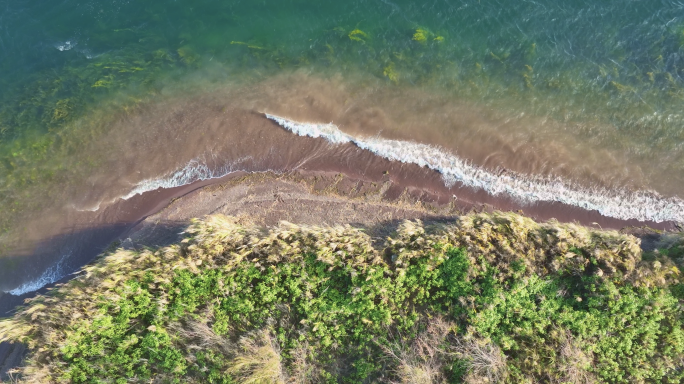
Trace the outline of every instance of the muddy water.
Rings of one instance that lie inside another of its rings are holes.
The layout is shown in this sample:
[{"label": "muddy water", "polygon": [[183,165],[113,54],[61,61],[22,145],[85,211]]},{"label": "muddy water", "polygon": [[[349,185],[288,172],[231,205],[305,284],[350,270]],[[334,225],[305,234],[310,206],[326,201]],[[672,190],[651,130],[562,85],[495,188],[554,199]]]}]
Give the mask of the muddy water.
[{"label": "muddy water", "polygon": [[[664,200],[678,193],[679,178],[622,151],[582,141],[571,132],[572,124],[521,115],[514,116],[422,89],[387,86],[371,79],[329,78],[300,71],[246,85],[228,85],[188,95],[176,95],[139,106],[134,112],[120,115],[108,123],[102,134],[80,146],[77,152],[69,154],[68,176],[61,180],[62,194],[53,199],[72,211],[93,211],[146,190],[186,184],[196,178],[204,179],[223,175],[235,170],[259,171],[264,170],[284,171],[299,168],[318,157],[332,156],[342,163],[349,161],[344,153],[335,153],[335,144],[301,139],[264,117],[267,113],[294,122],[332,124],[343,134],[362,139],[387,139],[390,146],[405,143],[426,144],[439,152],[496,175],[515,174],[528,179],[560,180],[579,189],[612,191],[616,194],[655,190],[654,198]],[[655,221],[678,217],[678,212],[669,215],[651,215]],[[613,217],[644,219],[650,218],[617,213]]]}]

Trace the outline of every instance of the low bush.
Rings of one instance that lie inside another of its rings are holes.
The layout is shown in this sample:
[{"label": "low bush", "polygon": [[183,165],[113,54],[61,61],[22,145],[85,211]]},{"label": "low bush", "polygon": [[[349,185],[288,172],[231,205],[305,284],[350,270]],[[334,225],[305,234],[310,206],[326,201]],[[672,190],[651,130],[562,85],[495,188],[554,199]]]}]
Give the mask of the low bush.
[{"label": "low bush", "polygon": [[104,256],[69,283],[31,301],[11,318],[0,322],[0,339],[26,342],[32,351],[19,376],[25,381],[90,383],[161,382],[261,383],[322,382],[480,383],[485,382],[624,383],[629,382],[678,383],[684,380],[684,340],[678,259],[662,254],[643,259],[637,238],[612,232],[590,230],[574,224],[541,223],[510,213],[464,215],[451,225],[425,227],[421,222],[404,222],[379,250],[362,230],[348,226],[330,228],[302,227],[286,223],[268,231],[219,215],[192,222],[181,244],[138,252],[119,250]]}]

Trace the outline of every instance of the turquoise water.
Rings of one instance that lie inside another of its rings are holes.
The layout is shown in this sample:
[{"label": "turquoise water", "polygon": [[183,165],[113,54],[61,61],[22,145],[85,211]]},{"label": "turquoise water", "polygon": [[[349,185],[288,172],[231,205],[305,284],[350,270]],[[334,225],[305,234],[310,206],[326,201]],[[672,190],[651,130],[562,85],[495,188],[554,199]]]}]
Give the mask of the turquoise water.
[{"label": "turquoise water", "polygon": [[[76,112],[108,89],[129,86],[143,88],[162,72],[188,71],[214,60],[235,68],[261,68],[275,70],[306,66],[335,67],[341,70],[364,71],[379,77],[391,77],[416,85],[430,80],[445,83],[476,82],[470,87],[456,84],[463,96],[488,100],[509,95],[531,98],[525,90],[541,88],[531,94],[558,99],[549,112],[558,117],[589,118],[595,115],[623,125],[621,129],[639,130],[633,119],[652,113],[678,114],[681,97],[684,33],[682,4],[664,1],[537,1],[504,2],[478,1],[393,2],[380,0],[339,2],[285,1],[243,2],[191,1],[30,2],[6,1],[2,2],[0,46],[0,80],[3,104],[2,125],[3,141],[12,140],[28,129],[49,129],[65,119],[53,113],[59,100],[75,97],[68,106]],[[659,131],[649,133],[652,140],[676,133]],[[28,107],[43,118],[38,122],[31,121],[38,116],[24,116]]]},{"label": "turquoise water", "polygon": [[[450,163],[446,165],[417,157],[392,159],[421,164],[465,181],[453,163],[474,165],[472,186],[530,203],[557,193],[548,184],[569,196],[563,202],[625,218],[661,221],[681,218],[684,177],[684,4],[673,1],[386,1],[74,1],[32,1],[0,0],[0,223],[5,244],[12,233],[31,230],[27,223],[49,210],[96,210],[109,200],[169,183],[160,180],[209,152],[201,140],[180,150],[170,138],[179,126],[159,124],[166,108],[181,117],[219,100],[228,100],[237,108],[272,113],[292,121],[334,123],[347,135],[371,135],[439,146]],[[195,123],[187,137],[210,135],[212,128]],[[502,169],[515,175],[492,187]],[[212,157],[224,152],[212,141]],[[483,169],[488,181],[477,179]]]}]

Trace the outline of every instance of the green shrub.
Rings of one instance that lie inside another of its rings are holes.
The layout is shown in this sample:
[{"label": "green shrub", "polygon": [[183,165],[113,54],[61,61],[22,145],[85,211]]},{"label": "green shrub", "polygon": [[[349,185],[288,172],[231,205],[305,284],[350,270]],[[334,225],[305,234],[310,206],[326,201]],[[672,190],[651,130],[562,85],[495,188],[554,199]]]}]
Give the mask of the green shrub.
[{"label": "green shrub", "polygon": [[49,381],[90,383],[136,381],[225,383],[298,381],[350,383],[354,382],[439,380],[452,382],[494,380],[517,382],[679,382],[683,380],[684,338],[680,300],[681,283],[664,257],[644,262],[633,237],[555,223],[539,224],[512,214],[463,216],[454,226],[426,228],[420,223],[405,222],[382,250],[372,248],[369,236],[351,227],[321,228],[284,225],[267,234],[224,217],[211,217],[190,226],[183,244],[139,253],[119,250],[84,270],[83,276],[32,302],[0,326],[1,338],[28,342],[33,351],[22,375],[28,379],[45,378]]}]

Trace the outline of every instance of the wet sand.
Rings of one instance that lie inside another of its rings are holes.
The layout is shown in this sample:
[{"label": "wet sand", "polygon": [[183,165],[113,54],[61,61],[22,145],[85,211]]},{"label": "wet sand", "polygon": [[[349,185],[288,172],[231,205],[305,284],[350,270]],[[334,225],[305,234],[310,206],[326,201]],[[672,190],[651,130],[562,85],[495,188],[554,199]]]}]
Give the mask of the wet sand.
[{"label": "wet sand", "polygon": [[391,200],[385,197],[392,184],[388,177],[378,182],[369,182],[351,178],[339,173],[318,173],[297,172],[283,175],[265,173],[236,177],[228,181],[211,185],[194,191],[170,203],[166,208],[142,221],[127,233],[121,245],[125,247],[156,246],[172,243],[180,239],[180,232],[192,218],[218,213],[237,217],[241,220],[267,227],[276,225],[281,221],[301,224],[331,226],[347,224],[365,229],[373,236],[382,239],[391,232],[394,225],[406,219],[445,220],[453,219],[462,211],[454,205],[441,206],[424,203],[405,194]]},{"label": "wet sand", "polygon": [[[522,204],[504,196],[492,196],[483,191],[461,186],[445,187],[439,173],[413,164],[404,164],[380,158],[351,144],[346,144],[333,149],[345,153],[347,161],[343,163],[333,156],[310,158],[293,171],[278,173],[271,172],[261,173],[234,172],[224,177],[201,181],[178,187],[149,191],[126,200],[121,200],[97,212],[84,212],[70,217],[71,225],[63,227],[63,232],[45,239],[29,253],[3,259],[6,265],[14,265],[13,269],[0,272],[3,284],[9,285],[37,279],[43,271],[61,257],[63,261],[62,275],[76,271],[115,241],[128,238],[125,234],[149,225],[150,217],[156,217],[172,210],[177,213],[161,219],[159,227],[167,227],[174,232],[186,224],[189,219],[217,212],[233,215],[247,215],[263,225],[273,225],[280,220],[327,225],[346,223],[368,226],[377,222],[427,216],[452,216],[472,210],[498,210],[519,212],[540,221],[552,219],[608,229],[647,226],[662,230],[673,230],[677,228],[673,222],[657,223],[607,218],[596,212],[556,203]],[[239,194],[258,179],[264,186],[254,192],[260,199],[252,201]],[[287,183],[301,184],[303,189],[286,198],[279,191]],[[374,204],[370,211],[358,210],[358,203],[349,203],[351,208],[342,209],[339,200]],[[10,299],[0,296],[0,316],[12,307],[4,304]],[[210,199],[207,191],[229,190],[229,195],[218,194]],[[324,139],[301,138],[322,147]],[[331,206],[321,203],[321,199],[335,201]],[[139,243],[148,245],[149,239],[143,236]],[[407,216],[397,213],[409,210],[415,213]],[[388,212],[377,204],[389,204]],[[282,203],[291,200],[299,203]],[[268,210],[261,205],[268,204]]]},{"label": "wet sand", "polygon": [[[53,264],[55,259],[62,258],[61,273],[66,275],[77,270],[105,249],[110,243],[131,238],[131,244],[157,245],[155,238],[163,239],[167,236],[155,233],[177,233],[192,218],[218,212],[231,215],[248,217],[265,226],[273,225],[281,220],[318,225],[351,224],[370,227],[381,222],[422,217],[450,217],[472,210],[490,210],[517,211],[540,221],[552,219],[608,229],[648,226],[659,230],[675,230],[675,223],[648,223],[607,218],[594,211],[588,211],[557,203],[521,204],[506,197],[489,195],[484,192],[461,186],[445,187],[439,174],[416,165],[393,162],[379,158],[350,144],[336,150],[346,152],[348,161],[340,164],[334,157],[323,156],[309,161],[294,171],[279,173],[270,172],[260,173],[234,172],[224,177],[196,182],[179,187],[150,191],[126,200],[120,200],[98,212],[84,212],[70,219],[75,222],[56,236],[46,238],[30,253],[14,257],[14,270],[2,271],[4,285],[38,279],[44,268]],[[0,317],[15,306],[18,298],[4,294],[0,299]],[[5,258],[7,266],[13,260]],[[362,168],[371,162],[373,167]],[[178,238],[172,235],[168,242]],[[323,139],[307,139],[315,142]]]}]

